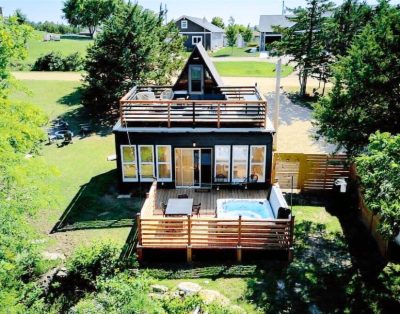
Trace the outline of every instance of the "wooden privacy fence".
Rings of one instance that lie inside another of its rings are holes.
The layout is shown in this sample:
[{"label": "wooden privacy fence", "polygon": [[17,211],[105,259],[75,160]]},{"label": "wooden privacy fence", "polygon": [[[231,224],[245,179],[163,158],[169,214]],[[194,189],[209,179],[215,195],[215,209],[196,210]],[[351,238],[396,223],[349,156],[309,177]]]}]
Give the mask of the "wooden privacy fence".
[{"label": "wooden privacy fence", "polygon": [[376,242],[380,252],[383,257],[388,257],[388,253],[389,241],[383,238],[377,230],[380,222],[380,217],[378,214],[374,214],[367,206],[365,203],[363,195],[359,184],[359,180],[356,169],[355,164],[352,164],[350,172],[350,176],[353,181],[358,183],[356,192],[358,201],[358,207],[361,221]]},{"label": "wooden privacy fence", "polygon": [[347,155],[341,155],[315,154],[291,153],[279,153],[275,152],[273,160],[272,182],[278,182],[282,189],[291,189],[292,185],[292,177],[293,179],[293,189],[305,192],[328,191],[333,189],[334,181],[338,178],[349,178],[350,172],[350,166],[347,160]]},{"label": "wooden privacy fence", "polygon": [[[187,249],[233,249],[231,248],[250,249],[288,250],[292,247],[293,237],[294,216],[290,219],[268,220],[264,220],[236,219],[204,218],[194,218],[190,216],[184,217],[172,217],[142,218],[139,213],[137,217],[138,235],[138,254],[140,258],[142,248]],[[189,262],[192,259],[188,257]]]}]

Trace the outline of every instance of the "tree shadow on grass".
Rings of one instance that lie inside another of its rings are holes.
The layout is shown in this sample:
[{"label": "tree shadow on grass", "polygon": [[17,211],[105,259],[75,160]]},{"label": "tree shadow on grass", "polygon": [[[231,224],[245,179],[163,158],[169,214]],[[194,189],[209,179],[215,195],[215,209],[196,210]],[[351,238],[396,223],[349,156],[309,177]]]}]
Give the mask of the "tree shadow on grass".
[{"label": "tree shadow on grass", "polygon": [[[75,135],[80,135],[82,139],[82,137],[87,137],[93,134],[101,136],[106,136],[112,134],[112,128],[116,122],[118,118],[114,113],[107,114],[109,113],[96,114],[92,112],[81,104],[81,99],[83,90],[82,87],[77,87],[69,94],[65,95],[58,100],[58,103],[75,108],[68,111],[59,117],[60,118],[68,122],[71,130]],[[84,133],[86,134],[81,133],[81,124],[87,124],[91,132]]]},{"label": "tree shadow on grass", "polygon": [[136,213],[140,211],[145,197],[140,196],[124,199],[117,199],[117,192],[114,187],[117,186],[116,179],[116,169],[94,177],[89,182],[82,186],[79,191],[63,213],[56,225],[55,225],[50,233],[86,229],[112,228],[119,227],[128,227],[133,226],[133,222]]},{"label": "tree shadow on grass", "polygon": [[343,207],[345,203],[339,202],[335,199],[328,201],[326,206],[329,212],[338,217],[344,233],[328,231],[325,225],[310,221],[302,221],[295,224],[295,251],[294,261],[286,267],[280,267],[272,264],[270,268],[259,269],[259,273],[255,277],[248,280],[247,299],[252,301],[265,312],[278,313],[300,313],[304,312],[321,313],[370,313],[374,312],[393,313],[399,308],[400,304],[395,292],[391,291],[382,274],[386,263],[380,256],[375,243],[371,242],[362,225],[359,225],[357,215],[348,207]]}]

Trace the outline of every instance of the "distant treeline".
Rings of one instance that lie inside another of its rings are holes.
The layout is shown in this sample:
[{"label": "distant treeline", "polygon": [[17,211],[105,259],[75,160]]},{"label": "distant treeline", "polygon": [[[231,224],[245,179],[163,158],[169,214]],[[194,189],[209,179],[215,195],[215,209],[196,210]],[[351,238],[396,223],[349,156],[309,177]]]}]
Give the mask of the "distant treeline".
[{"label": "distant treeline", "polygon": [[78,27],[75,27],[70,25],[58,23],[50,22],[51,21],[39,22],[35,22],[29,21],[28,24],[32,26],[35,30],[42,31],[50,33],[65,34],[70,34],[70,33],[74,34],[78,34],[82,30]]}]

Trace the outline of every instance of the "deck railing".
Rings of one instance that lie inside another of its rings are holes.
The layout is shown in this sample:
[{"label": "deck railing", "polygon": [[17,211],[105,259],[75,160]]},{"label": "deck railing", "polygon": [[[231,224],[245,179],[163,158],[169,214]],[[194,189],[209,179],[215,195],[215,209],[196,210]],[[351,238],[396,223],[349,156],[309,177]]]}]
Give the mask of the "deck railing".
[{"label": "deck railing", "polygon": [[205,249],[210,248],[235,248],[239,246],[244,249],[261,249],[284,250],[288,249],[292,246],[293,236],[293,226],[294,218],[288,219],[268,220],[238,219],[207,218],[179,217],[142,218],[139,213],[136,220],[140,230],[139,245],[143,248],[185,248],[190,245],[193,248]]},{"label": "deck railing", "polygon": [[[141,86],[133,89],[120,100],[120,116],[122,124],[141,125],[153,125],[171,127],[189,126],[192,127],[200,126],[221,128],[222,127],[235,127],[239,126],[248,127],[265,127],[267,116],[267,104],[256,87],[248,87],[244,86],[240,87],[220,87],[221,92],[226,95],[227,100],[193,100],[179,99],[169,100],[159,99],[159,94],[166,86],[153,86],[151,87]],[[134,96],[138,91],[144,91],[150,89],[155,93],[157,99],[151,100],[136,100]]]}]

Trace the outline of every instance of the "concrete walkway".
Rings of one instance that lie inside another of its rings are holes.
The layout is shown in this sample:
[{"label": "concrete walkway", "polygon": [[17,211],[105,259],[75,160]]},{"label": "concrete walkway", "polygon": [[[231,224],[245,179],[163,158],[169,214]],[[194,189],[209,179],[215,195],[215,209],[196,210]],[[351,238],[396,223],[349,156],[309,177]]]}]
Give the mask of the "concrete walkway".
[{"label": "concrete walkway", "polygon": [[12,72],[12,73],[17,80],[40,80],[71,81],[80,81],[82,78],[82,73],[76,72],[44,72],[30,71],[28,72]]}]

